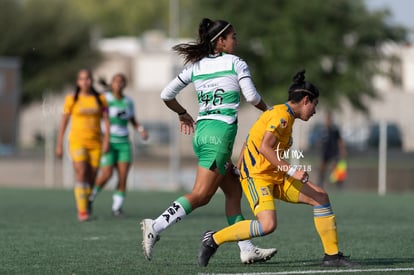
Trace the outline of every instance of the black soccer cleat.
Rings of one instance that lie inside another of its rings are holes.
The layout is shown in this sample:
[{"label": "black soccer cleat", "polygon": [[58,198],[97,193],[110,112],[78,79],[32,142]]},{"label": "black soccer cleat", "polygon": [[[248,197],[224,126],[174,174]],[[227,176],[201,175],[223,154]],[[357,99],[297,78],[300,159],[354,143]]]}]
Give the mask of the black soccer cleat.
[{"label": "black soccer cleat", "polygon": [[361,265],[358,263],[353,262],[349,260],[350,256],[344,256],[342,252],[338,252],[338,254],[334,255],[329,255],[325,254],[325,255],[322,262],[322,266],[325,267],[357,267]]},{"label": "black soccer cleat", "polygon": [[202,239],[202,243],[198,254],[198,261],[199,265],[204,267],[208,265],[209,260],[215,253],[218,247],[218,246],[215,242],[212,236],[215,232],[213,231],[208,231],[206,232],[205,232]]}]

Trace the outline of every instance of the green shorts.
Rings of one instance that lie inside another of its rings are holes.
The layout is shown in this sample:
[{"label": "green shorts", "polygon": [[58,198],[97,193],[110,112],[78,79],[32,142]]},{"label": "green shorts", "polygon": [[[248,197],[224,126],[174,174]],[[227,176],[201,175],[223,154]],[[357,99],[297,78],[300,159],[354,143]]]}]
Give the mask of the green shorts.
[{"label": "green shorts", "polygon": [[220,173],[224,175],[226,170],[226,164],[231,158],[234,142],[237,132],[237,123],[230,124],[230,125],[224,122],[216,120],[201,120],[197,122],[196,132],[193,139],[193,148],[198,160],[198,165],[205,168],[212,170],[218,169]]},{"label": "green shorts", "polygon": [[110,143],[110,151],[102,155],[100,163],[100,166],[111,166],[117,163],[122,162],[127,163],[131,163],[132,158],[131,151],[131,146],[129,142],[125,142],[127,143]]}]

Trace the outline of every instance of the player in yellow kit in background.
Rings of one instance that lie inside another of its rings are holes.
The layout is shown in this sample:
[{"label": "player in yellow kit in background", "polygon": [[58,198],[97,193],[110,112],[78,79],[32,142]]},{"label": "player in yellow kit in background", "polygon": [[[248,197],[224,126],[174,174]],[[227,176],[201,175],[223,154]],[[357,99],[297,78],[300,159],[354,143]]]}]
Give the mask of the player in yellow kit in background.
[{"label": "player in yellow kit in background", "polygon": [[322,262],[322,266],[354,266],[358,264],[352,262],[338,250],[338,243],[336,223],[335,218],[328,195],[325,190],[311,182],[306,171],[298,169],[294,166],[289,164],[283,157],[285,150],[289,149],[293,142],[292,135],[292,128],[296,118],[307,121],[315,114],[315,108],[318,103],[319,91],[313,84],[305,81],[305,70],[296,73],[288,92],[288,101],[283,104],[273,106],[270,110],[264,112],[251,128],[244,147],[240,168],[242,187],[256,220],[247,220],[241,221],[216,232],[207,231],[204,235],[198,258],[200,266],[207,266],[209,260],[220,245],[226,242],[233,242],[263,236],[271,233],[277,228],[277,221],[275,199],[298,204],[306,204],[312,206],[315,228],[322,242],[325,254]]},{"label": "player in yellow kit in background", "polygon": [[[69,151],[73,164],[76,180],[74,192],[79,221],[87,221],[90,214],[88,208],[88,199],[98,171],[101,153],[109,151],[109,122],[107,108],[107,103],[104,96],[97,93],[92,85],[93,80],[91,71],[83,69],[78,72],[76,89],[75,93],[67,95],[64,102],[63,111],[56,147],[56,153],[57,157],[61,158],[63,154],[63,143],[64,133],[71,119],[71,127],[68,139],[69,141]],[[105,131],[103,137],[101,130],[101,119],[103,119]]]}]

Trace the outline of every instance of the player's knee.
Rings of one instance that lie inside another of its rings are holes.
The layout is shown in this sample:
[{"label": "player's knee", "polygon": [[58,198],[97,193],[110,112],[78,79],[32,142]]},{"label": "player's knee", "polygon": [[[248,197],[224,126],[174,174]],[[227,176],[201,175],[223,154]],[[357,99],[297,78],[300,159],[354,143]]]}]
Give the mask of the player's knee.
[{"label": "player's knee", "polygon": [[268,220],[260,222],[262,229],[263,234],[266,235],[271,233],[275,231],[277,227],[277,225],[276,221],[272,220]]},{"label": "player's knee", "polygon": [[318,204],[323,205],[329,203],[330,199],[329,201],[329,196],[326,192],[326,191],[323,190],[318,192],[317,193],[314,198],[314,199]]},{"label": "player's knee", "polygon": [[234,202],[239,204],[241,200],[242,196],[242,192],[237,192],[238,191],[234,192],[229,192],[225,193],[225,197],[226,201],[229,201]]},{"label": "player's knee", "polygon": [[208,204],[211,198],[207,197],[202,197],[199,201],[199,206],[203,206]]},{"label": "player's knee", "polygon": [[240,201],[242,197],[242,189],[240,185],[240,183],[237,178],[235,181],[228,181],[224,183],[223,182],[220,186],[225,196],[226,200],[229,200]]},{"label": "player's knee", "polygon": [[193,209],[203,206],[208,204],[212,197],[212,195],[206,194],[191,194],[191,202]]}]

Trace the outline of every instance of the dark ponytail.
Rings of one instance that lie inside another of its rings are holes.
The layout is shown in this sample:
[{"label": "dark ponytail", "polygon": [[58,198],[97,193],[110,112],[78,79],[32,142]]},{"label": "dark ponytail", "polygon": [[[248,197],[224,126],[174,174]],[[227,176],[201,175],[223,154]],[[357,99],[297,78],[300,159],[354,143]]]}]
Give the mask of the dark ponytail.
[{"label": "dark ponytail", "polygon": [[288,101],[297,102],[301,101],[305,96],[309,96],[310,102],[319,97],[319,92],[318,88],[311,83],[306,81],[305,80],[305,74],[306,70],[302,69],[295,74],[293,78],[293,82],[289,88],[288,93]]},{"label": "dark ponytail", "polygon": [[77,84],[76,87],[76,88],[74,96],[74,103],[76,103],[76,100],[77,102],[79,96],[80,88]]},{"label": "dark ponytail", "polygon": [[196,42],[185,43],[179,44],[173,47],[173,50],[177,52],[184,57],[186,63],[194,63],[211,54],[213,54],[216,46],[217,40],[220,37],[225,37],[231,32],[232,28],[231,24],[226,21],[222,20],[213,21],[207,18],[203,18],[199,25],[198,36],[198,41]]}]

